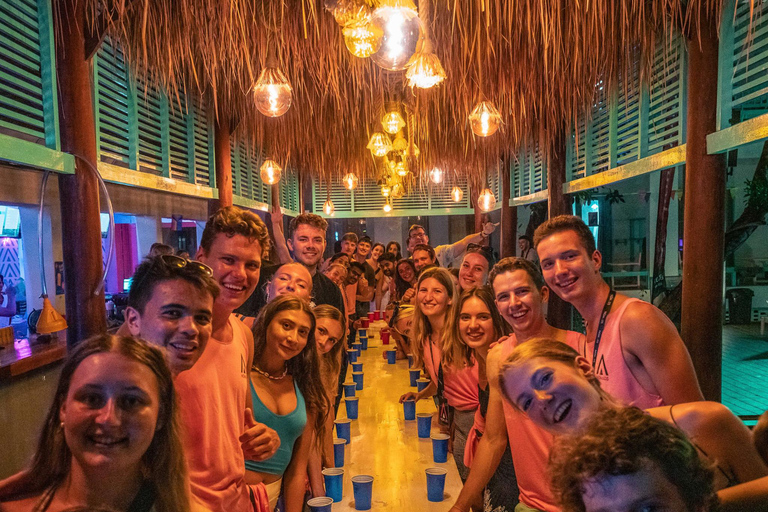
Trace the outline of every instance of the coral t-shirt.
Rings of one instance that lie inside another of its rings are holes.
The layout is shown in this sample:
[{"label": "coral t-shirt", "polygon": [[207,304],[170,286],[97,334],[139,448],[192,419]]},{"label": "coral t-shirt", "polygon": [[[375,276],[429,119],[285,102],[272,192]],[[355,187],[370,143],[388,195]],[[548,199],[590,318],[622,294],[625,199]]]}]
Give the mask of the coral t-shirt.
[{"label": "coral t-shirt", "polygon": [[[469,411],[474,410],[479,406],[478,389],[478,366],[474,361],[472,365],[459,370],[443,367],[444,397],[449,405],[461,411]],[[433,382],[438,383],[438,371],[442,355],[442,349],[437,343],[431,342],[431,336],[429,341],[424,343],[423,354],[424,364]]]}]

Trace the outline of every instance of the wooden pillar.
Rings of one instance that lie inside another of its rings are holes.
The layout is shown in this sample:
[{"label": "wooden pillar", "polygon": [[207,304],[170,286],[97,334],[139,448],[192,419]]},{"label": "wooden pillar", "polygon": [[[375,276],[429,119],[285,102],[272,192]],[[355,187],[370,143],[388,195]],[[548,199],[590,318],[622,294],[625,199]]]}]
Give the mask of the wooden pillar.
[{"label": "wooden pillar", "polygon": [[483,230],[484,212],[478,207],[478,198],[482,190],[475,187],[470,186],[469,190],[472,195],[471,202],[473,206],[474,214],[474,228],[473,233],[477,233]]},{"label": "wooden pillar", "polygon": [[223,207],[233,205],[233,191],[231,157],[231,125],[230,120],[227,114],[223,112],[219,112],[218,118],[215,124],[214,131],[215,164],[216,186],[218,190],[218,199],[209,201],[209,213],[212,213]]},{"label": "wooden pillar", "polygon": [[707,155],[706,136],[716,130],[718,70],[718,45],[716,20],[703,16],[699,31],[688,42],[689,63],[687,116],[686,173],[684,197],[683,270],[682,295],[682,324],[681,335],[689,349],[705,399],[719,401],[721,396],[722,329],[722,298],[724,251],[724,212],[726,173],[724,155]]},{"label": "wooden pillar", "polygon": [[500,254],[502,258],[515,256],[516,252],[517,232],[517,207],[509,205],[511,193],[510,192],[510,161],[508,156],[502,160],[501,166],[502,188],[501,207]]},{"label": "wooden pillar", "polygon": [[[553,134],[553,140],[550,145],[546,143],[546,134],[542,133],[540,141],[540,147],[549,148],[546,152],[547,160],[548,219],[571,212],[570,203],[563,192],[566,174],[566,138],[563,130],[558,130],[558,133]],[[547,318],[550,325],[563,329],[570,329],[572,309],[570,304],[562,300],[555,293],[550,293],[549,297]]]},{"label": "wooden pillar", "polygon": [[99,200],[99,183],[94,171],[82,160],[86,160],[93,166],[97,166],[97,152],[90,66],[86,59],[84,27],[88,26],[86,21],[84,0],[57,0],[55,4],[56,60],[59,90],[59,121],[62,151],[76,155],[75,175],[60,175],[59,180],[64,268],[66,317],[68,325],[67,337],[70,347],[87,337],[106,332],[106,314],[103,288],[98,294],[94,293],[102,281],[103,271]]}]

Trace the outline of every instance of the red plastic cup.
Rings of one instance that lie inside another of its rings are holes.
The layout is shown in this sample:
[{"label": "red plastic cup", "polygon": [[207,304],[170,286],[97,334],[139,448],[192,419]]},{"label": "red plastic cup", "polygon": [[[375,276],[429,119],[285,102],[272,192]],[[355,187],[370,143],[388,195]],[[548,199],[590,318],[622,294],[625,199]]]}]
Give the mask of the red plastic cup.
[{"label": "red plastic cup", "polygon": [[383,346],[384,345],[388,345],[389,343],[390,338],[390,334],[388,329],[382,329],[380,333]]},{"label": "red plastic cup", "polygon": [[368,328],[369,326],[369,320],[365,318],[361,319],[361,327],[364,328]]},{"label": "red plastic cup", "polygon": [[381,319],[380,313],[379,311],[375,311],[374,314],[374,320],[378,321],[379,320]]},{"label": "red plastic cup", "polygon": [[369,312],[367,313],[368,321],[372,321],[371,322],[376,320],[374,312]]}]

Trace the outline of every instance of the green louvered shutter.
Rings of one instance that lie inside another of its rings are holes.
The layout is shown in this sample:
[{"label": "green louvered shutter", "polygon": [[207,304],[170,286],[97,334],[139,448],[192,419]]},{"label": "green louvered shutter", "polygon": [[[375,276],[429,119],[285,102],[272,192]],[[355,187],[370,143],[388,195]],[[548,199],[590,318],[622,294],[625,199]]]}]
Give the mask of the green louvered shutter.
[{"label": "green louvered shutter", "polygon": [[127,68],[122,51],[107,39],[101,46],[95,58],[95,105],[99,154],[102,161],[127,168],[136,167],[135,142],[131,144],[132,121],[135,117],[135,98],[129,82]]},{"label": "green louvered shutter", "polygon": [[684,45],[683,38],[677,34],[674,38],[667,38],[657,46],[650,85],[648,133],[648,156],[679,145],[683,143],[684,123],[685,74]]}]

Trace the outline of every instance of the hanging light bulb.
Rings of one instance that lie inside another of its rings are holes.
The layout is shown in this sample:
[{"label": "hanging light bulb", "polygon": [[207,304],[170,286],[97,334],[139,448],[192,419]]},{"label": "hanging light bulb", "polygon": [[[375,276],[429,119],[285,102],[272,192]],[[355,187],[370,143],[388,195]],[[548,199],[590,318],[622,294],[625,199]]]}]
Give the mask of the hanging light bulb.
[{"label": "hanging light bulb", "polygon": [[340,26],[345,27],[350,24],[358,21],[367,19],[370,20],[371,14],[370,8],[365,4],[364,0],[324,0],[324,7],[333,15],[335,20]]},{"label": "hanging light bulb", "polygon": [[380,47],[383,34],[381,28],[371,22],[370,16],[367,16],[347,23],[342,30],[345,44],[349,51],[355,56],[359,58],[365,58],[369,57],[378,51]]},{"label": "hanging light bulb", "polygon": [[427,39],[424,44],[424,49],[412,58],[407,70],[406,75],[409,86],[425,89],[433,87],[445,80],[446,74],[441,64],[439,59],[432,51],[432,45],[431,41]]},{"label": "hanging light bulb", "polygon": [[430,171],[429,176],[432,182],[436,184],[440,184],[443,181],[444,173],[442,169],[435,167]]},{"label": "hanging light bulb", "polygon": [[403,137],[401,133],[398,134],[392,143],[392,150],[400,152],[405,153],[409,146],[408,141]]},{"label": "hanging light bulb", "polygon": [[494,208],[496,204],[496,199],[494,195],[489,188],[485,188],[481,193],[478,198],[478,205],[482,211],[488,212]]},{"label": "hanging light bulb", "polygon": [[348,190],[353,190],[358,187],[359,179],[355,174],[350,172],[343,177],[343,181],[345,186]]},{"label": "hanging light bulb", "polygon": [[392,207],[390,203],[388,201],[384,203],[383,210],[386,213],[388,213],[392,211]]},{"label": "hanging light bulb", "polygon": [[380,28],[382,32],[381,48],[371,57],[376,64],[385,69],[393,71],[405,69],[416,50],[421,39],[421,25],[416,8],[411,0],[383,0],[372,16],[372,23]]},{"label": "hanging light bulb", "polygon": [[290,108],[292,101],[292,87],[283,72],[275,67],[266,67],[261,73],[254,87],[254,91],[256,106],[259,111],[266,116],[271,117],[278,117],[282,115]]},{"label": "hanging light bulb", "polygon": [[382,126],[384,130],[388,133],[393,134],[397,134],[406,124],[403,118],[399,112],[395,111],[390,111],[383,117],[382,122]]},{"label": "hanging light bulb", "polygon": [[462,189],[457,186],[454,186],[451,192],[451,196],[454,202],[461,202],[463,198],[463,193]]},{"label": "hanging light bulb", "polygon": [[396,164],[396,172],[398,176],[402,177],[406,176],[409,172],[408,168],[406,167],[405,162],[401,161]]},{"label": "hanging light bulb", "polygon": [[260,176],[263,182],[267,184],[272,185],[278,183],[281,177],[282,169],[275,161],[271,159],[267,159],[262,165],[260,169]]},{"label": "hanging light bulb", "polygon": [[403,197],[405,192],[404,189],[403,185],[399,183],[397,183],[392,187],[392,191],[390,196],[394,199],[398,199]]},{"label": "hanging light bulb", "polygon": [[381,187],[381,192],[383,197],[389,197],[391,193],[392,189],[390,186],[386,185],[385,185]]},{"label": "hanging light bulb", "polygon": [[391,151],[392,146],[392,142],[386,134],[380,132],[376,132],[371,137],[367,146],[374,156],[379,157],[383,157]]},{"label": "hanging light bulb", "polygon": [[502,121],[501,115],[491,101],[483,101],[476,105],[469,116],[469,120],[471,124],[472,131],[478,136],[487,137],[495,133]]},{"label": "hanging light bulb", "polygon": [[329,199],[324,203],[323,208],[323,210],[325,214],[329,216],[333,215],[335,211],[335,207],[333,202]]}]

